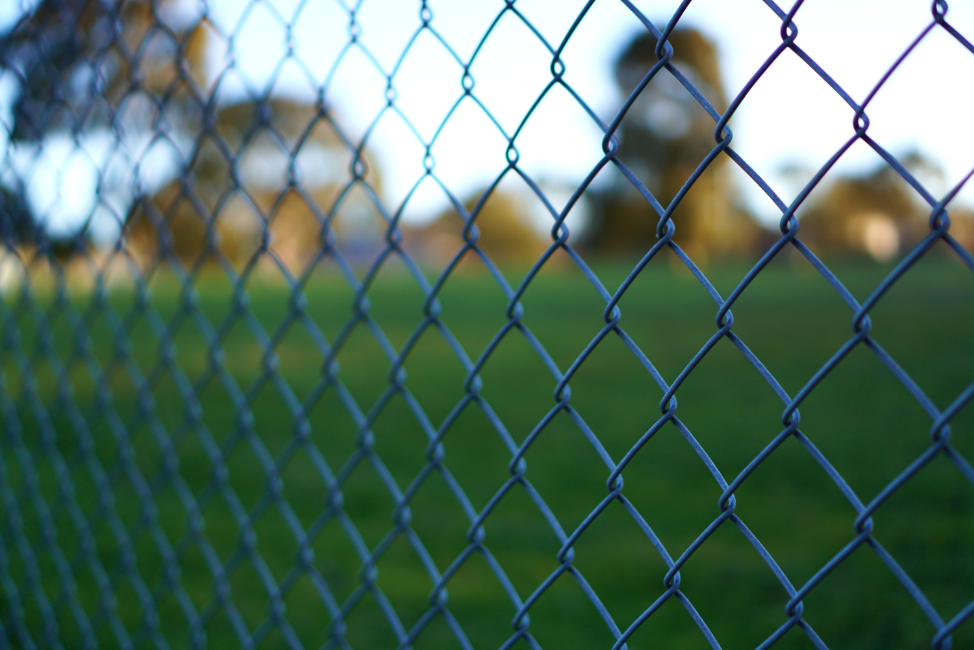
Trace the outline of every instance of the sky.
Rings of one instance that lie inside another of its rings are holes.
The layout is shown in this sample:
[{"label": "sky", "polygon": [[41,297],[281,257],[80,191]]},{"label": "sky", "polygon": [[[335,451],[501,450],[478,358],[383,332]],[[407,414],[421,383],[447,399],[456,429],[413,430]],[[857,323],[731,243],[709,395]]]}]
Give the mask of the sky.
[{"label": "sky", "polygon": [[[355,12],[356,46],[350,47],[350,10],[340,0],[209,0],[205,10],[213,24],[233,41],[211,39],[212,75],[232,60],[216,91],[224,104],[271,86],[272,94],[309,97],[322,87],[341,125],[357,138],[369,133],[368,148],[378,160],[386,203],[395,209],[423,176],[425,149],[462,93],[463,65],[480,45],[470,67],[474,94],[496,123],[472,100],[464,98],[430,147],[437,176],[462,200],[485,186],[504,169],[506,142],[497,125],[510,135],[550,80],[551,57],[533,32],[512,12],[504,14],[481,45],[482,37],[504,7],[504,0],[430,0],[431,24],[453,52],[428,32],[420,32],[420,2],[409,0],[362,0]],[[869,107],[870,135],[896,155],[916,148],[942,166],[944,177],[929,179],[933,193],[942,193],[974,168],[974,133],[966,119],[974,102],[974,56],[941,29],[934,29],[876,95]],[[804,181],[852,135],[853,111],[795,55],[786,51],[755,85],[731,121],[734,147],[788,203]],[[881,76],[931,20],[929,0],[806,0],[796,15],[798,42],[856,101],[863,101]],[[601,131],[568,93],[556,87],[539,105],[516,138],[520,165],[529,175],[550,185],[576,186],[601,157]],[[622,102],[611,72],[614,58],[643,27],[621,0],[596,0],[564,50],[565,79],[604,121],[609,121]],[[727,96],[734,97],[780,42],[780,21],[762,0],[693,0],[680,23],[700,29],[718,45]],[[72,142],[48,142],[44,162],[21,151],[21,157],[32,165],[46,165],[33,193],[47,204],[52,226],[70,227],[94,200],[90,172],[65,170],[106,164],[97,154],[71,157]],[[516,0],[515,6],[547,42],[558,45],[584,4],[584,0]],[[428,180],[421,183],[407,203],[403,218],[421,222],[447,206],[445,193]],[[766,224],[776,223],[781,212],[741,173],[737,183],[750,209]],[[839,162],[836,173],[866,170],[879,162],[878,155],[859,142]],[[659,27],[680,4],[675,0],[634,0],[634,4]],[[947,18],[974,40],[974,3],[953,0]],[[166,16],[175,24],[193,19],[203,5],[193,0],[175,0],[181,3]],[[0,24],[16,19],[20,0],[0,2]],[[409,121],[386,109],[388,74],[392,74],[396,106]],[[137,153],[173,165],[164,155],[136,147]],[[958,199],[974,205],[974,185]],[[146,163],[140,173],[165,177]],[[553,192],[562,203],[567,193]]]}]

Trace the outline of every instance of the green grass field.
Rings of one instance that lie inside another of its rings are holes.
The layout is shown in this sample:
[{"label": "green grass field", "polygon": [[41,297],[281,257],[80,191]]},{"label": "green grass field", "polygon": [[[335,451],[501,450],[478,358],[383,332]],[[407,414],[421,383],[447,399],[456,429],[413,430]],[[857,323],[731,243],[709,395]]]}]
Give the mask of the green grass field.
[{"label": "green grass field", "polygon": [[[172,357],[128,289],[109,295],[115,324],[84,293],[62,300],[41,292],[34,307],[8,294],[0,305],[3,430],[0,520],[0,615],[11,645],[18,648],[17,621],[46,648],[42,600],[54,607],[64,648],[83,647],[78,619],[90,618],[104,647],[120,647],[120,628],[145,647],[153,624],[173,649],[189,644],[188,607],[208,613],[221,596],[231,601],[237,618],[220,608],[204,621],[209,648],[239,647],[240,624],[262,635],[261,648],[287,647],[289,632],[310,649],[327,643],[331,618],[312,577],[287,578],[300,552],[293,526],[313,530],[311,563],[337,603],[345,603],[358,586],[363,564],[346,524],[352,523],[366,548],[375,549],[393,527],[394,501],[372,462],[357,459],[359,428],[335,386],[321,391],[324,356],[301,320],[275,335],[291,299],[280,285],[257,278],[248,286],[253,323],[278,340],[271,360],[245,320],[233,320],[229,282],[209,270],[197,284],[195,298],[204,319],[180,317],[184,298],[171,275],[152,280],[151,312],[172,328]],[[838,366],[801,406],[802,428],[866,503],[929,445],[930,419],[873,354],[861,346]],[[930,258],[908,274],[872,312],[873,335],[941,409],[974,380],[974,277],[948,258]],[[948,620],[974,598],[974,489],[945,457],[938,457],[875,514],[875,535]],[[797,588],[854,537],[854,510],[808,453],[794,439],[786,441],[737,491],[737,514],[761,540]],[[807,264],[784,260],[760,276],[734,307],[735,330],[792,396],[851,334],[851,311]],[[781,429],[782,403],[731,343],[723,339],[678,390],[678,414],[729,482]],[[690,558],[681,572],[681,587],[725,649],[756,647],[786,621],[787,593],[738,530],[726,523]],[[934,628],[873,551],[862,546],[805,598],[805,618],[832,648],[928,648]],[[718,514],[721,490],[678,430],[667,424],[624,470],[624,492],[675,559]],[[410,500],[412,538],[397,535],[377,562],[377,584],[408,631],[428,609],[433,580],[411,544],[422,544],[441,573],[466,549],[470,518],[438,471],[431,472]],[[622,326],[670,382],[714,332],[716,307],[692,276],[663,263],[650,265],[622,300]],[[618,337],[609,335],[571,380],[571,403],[616,463],[656,420],[662,392]],[[624,508],[614,501],[574,545],[574,563],[622,630],[664,592],[665,564]],[[562,411],[525,452],[526,477],[569,535],[606,495],[607,468],[577,425]],[[523,296],[524,322],[564,371],[601,327],[604,302],[577,271],[558,265],[540,275]],[[518,446],[554,405],[555,379],[518,330],[512,330],[483,366],[481,395]],[[557,568],[560,542],[523,487],[515,485],[486,520],[484,541],[523,601]],[[469,403],[443,437],[443,463],[479,512],[510,477],[511,450],[477,403]],[[476,648],[498,648],[510,635],[515,608],[482,554],[474,552],[448,582],[448,608]],[[564,574],[532,605],[529,629],[543,648],[610,648],[613,636],[571,575]],[[448,282],[441,295],[442,321],[474,360],[505,323],[506,298],[489,274],[466,269]],[[435,429],[464,398],[465,369],[442,335],[428,328],[405,361],[405,387]],[[403,492],[427,464],[428,434],[402,394],[394,394],[373,419],[373,450]],[[367,326],[354,327],[336,356],[342,385],[367,418],[389,385],[390,362]],[[402,348],[422,318],[422,292],[400,267],[381,272],[369,294],[371,316],[396,350]],[[306,286],[306,318],[331,343],[351,316],[351,291],[341,276],[325,269]],[[697,649],[709,646],[676,599],[668,602],[633,635],[629,648]],[[398,647],[377,598],[367,593],[347,616],[346,643],[357,650]],[[342,519],[326,503],[327,484],[307,447],[296,443],[295,408],[306,406],[311,442],[334,475],[343,477]],[[861,301],[889,269],[851,263],[837,266],[840,278]],[[269,594],[262,580],[285,581],[284,614],[290,627],[264,633]],[[435,617],[413,643],[416,649],[459,648],[442,616]],[[974,459],[974,407],[968,406],[953,422],[954,446]],[[288,515],[264,499],[269,485],[263,460],[287,458],[278,463]],[[706,272],[726,296],[747,268],[721,265]],[[177,549],[179,589],[167,588],[161,538]],[[199,496],[207,546],[193,536],[186,495]],[[172,439],[179,481],[166,480],[160,440]],[[624,263],[595,267],[611,292],[626,274]],[[145,625],[141,588],[154,592],[159,621]],[[88,556],[76,514],[89,518],[97,550]],[[141,582],[130,580],[120,558],[127,537]],[[968,621],[956,634],[954,648],[974,647],[974,622]],[[209,327],[221,337],[223,354],[215,367],[207,346]],[[796,628],[776,648],[814,647]],[[220,597],[213,577],[229,559],[233,567]],[[155,492],[154,508],[146,509],[138,496],[142,481]],[[238,519],[258,512],[251,537],[242,535]],[[246,536],[260,561],[235,553]],[[213,454],[225,456],[225,473],[214,471]],[[111,481],[111,500],[103,500],[99,481]],[[35,491],[51,504],[47,514],[31,496]],[[120,627],[104,620],[106,610],[116,611]],[[98,383],[110,389],[110,400],[99,399]],[[249,404],[245,419],[235,405],[242,398]]]}]

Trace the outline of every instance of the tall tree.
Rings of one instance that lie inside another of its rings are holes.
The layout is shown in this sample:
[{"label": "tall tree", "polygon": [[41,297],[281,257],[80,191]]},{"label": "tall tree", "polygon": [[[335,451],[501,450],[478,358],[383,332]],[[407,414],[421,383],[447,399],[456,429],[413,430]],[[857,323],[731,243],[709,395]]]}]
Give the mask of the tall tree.
[{"label": "tall tree", "polygon": [[[665,209],[672,201],[688,178],[714,147],[714,120],[675,76],[662,69],[638,96],[616,134],[620,141],[618,158],[644,185]],[[699,257],[746,247],[757,233],[757,227],[740,206],[727,173],[725,156],[718,156],[682,200],[673,217],[677,232],[675,240]],[[605,251],[643,252],[656,242],[657,213],[628,180],[618,173],[608,188],[591,193],[593,203],[592,246]],[[675,51],[671,63],[711,104],[721,114],[727,105],[716,45],[700,32],[690,28],[678,28],[669,36],[668,41]],[[614,71],[615,79],[623,96],[629,96],[657,61],[655,53],[657,40],[651,33],[645,33],[630,42],[617,59]]]}]

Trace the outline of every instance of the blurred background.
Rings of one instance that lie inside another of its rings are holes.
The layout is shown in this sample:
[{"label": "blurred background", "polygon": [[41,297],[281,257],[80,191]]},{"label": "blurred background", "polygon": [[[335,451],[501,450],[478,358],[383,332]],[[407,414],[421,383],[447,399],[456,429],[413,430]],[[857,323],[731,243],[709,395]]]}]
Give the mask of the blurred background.
[{"label": "blurred background", "polygon": [[[620,2],[597,2],[587,11],[561,53],[566,86],[551,83],[551,59],[583,5],[530,0],[501,15],[491,4],[430,6],[433,30],[421,30],[419,11],[407,2],[321,3],[168,0],[157,5],[128,3],[117,20],[102,3],[29,4],[8,0],[3,8],[5,67],[0,87],[6,154],[2,183],[8,205],[3,230],[23,245],[46,238],[62,247],[110,248],[120,240],[143,264],[155,247],[151,211],[165,219],[180,259],[196,260],[208,218],[218,213],[214,243],[233,264],[242,265],[253,255],[266,221],[270,247],[295,273],[313,259],[320,227],[314,212],[331,216],[335,233],[358,249],[380,247],[384,224],[394,215],[419,257],[451,255],[457,202],[471,207],[501,178],[479,221],[517,228],[516,236],[484,236],[485,251],[530,262],[550,239],[551,220],[601,158],[601,121],[607,124],[654,60],[654,44],[637,17]],[[974,91],[951,80],[974,71],[974,61],[948,33],[934,29],[869,103],[870,135],[940,197],[971,168],[969,136],[957,128]],[[735,134],[732,145],[786,205],[850,136],[854,111],[790,50],[785,52],[754,87],[729,123]],[[856,142],[799,210],[808,243],[822,253],[855,253],[886,262],[923,236],[925,203],[866,143]],[[846,4],[822,0],[802,9],[801,47],[860,103],[930,19],[925,2]],[[694,2],[677,33],[677,61],[720,113],[780,42],[780,21],[763,1],[736,3]],[[673,77],[665,75],[647,88],[620,126],[621,158],[664,207],[714,144],[713,121]],[[782,210],[735,165],[721,155],[682,204],[677,239],[698,260],[757,251],[773,237]],[[630,183],[610,164],[568,215],[575,245],[597,252],[644,252],[655,238],[652,213]],[[957,215],[954,236],[967,243],[971,237],[968,188],[950,204]],[[515,174],[505,174],[507,145],[513,135],[520,169],[548,196],[548,206]],[[661,24],[676,6],[648,3],[638,8]],[[951,7],[951,20],[960,30],[974,21],[970,7]],[[353,161],[366,170],[365,184],[354,183]]]},{"label": "blurred background", "polygon": [[[574,572],[560,572],[558,549],[605,497],[608,473],[660,417],[661,381],[673,381],[714,333],[715,301],[671,249],[663,249],[622,296],[620,330],[602,340],[573,376],[571,405],[548,420],[560,378],[603,327],[606,301],[655,242],[659,216],[633,179],[665,208],[714,146],[714,119],[674,76],[663,72],[641,91],[615,133],[629,178],[610,162],[571,200],[603,157],[604,129],[657,60],[647,20],[662,28],[680,3],[560,0],[477,1],[307,0],[0,0],[0,420],[4,429],[0,468],[0,630],[13,647],[186,646],[491,648],[512,640],[514,613],[553,574],[532,606],[530,630],[511,647],[609,647],[664,591],[666,569],[719,514],[720,480],[731,482],[781,430],[782,399],[729,339],[721,339],[678,390],[681,428],[664,425],[625,470],[627,501],[614,500],[575,544]],[[968,260],[940,240],[871,311],[872,339],[889,358],[859,346],[802,403],[802,438],[790,437],[737,489],[738,513],[797,589],[857,535],[847,487],[867,504],[929,446],[931,421],[974,381],[974,282]],[[972,408],[954,417],[953,455],[939,454],[877,511],[874,537],[926,598],[922,607],[880,554],[863,545],[806,597],[804,620],[834,648],[919,648],[974,599],[974,514]],[[854,109],[800,57],[786,49],[754,85],[729,122],[734,150],[766,184],[764,189],[724,153],[714,160],[676,207],[674,240],[725,298],[780,236],[781,213],[853,134]],[[861,139],[847,150],[798,208],[801,239],[860,303],[929,232],[930,203]],[[937,26],[868,101],[869,134],[938,200],[963,183],[974,164],[974,132],[966,126],[974,96],[974,54]],[[735,332],[791,396],[851,337],[852,309],[806,258],[787,246],[734,304]],[[859,103],[932,20],[927,0],[807,0],[796,14],[797,45]],[[723,648],[757,647],[785,623],[789,591],[735,525],[727,522],[695,552],[681,571],[681,589]],[[781,42],[781,18],[762,0],[693,0],[670,38],[675,66],[720,114]],[[672,598],[634,634],[628,647],[712,648],[690,608]],[[974,189],[964,184],[947,206],[956,245],[974,252]],[[557,248],[518,297],[524,312],[511,327],[509,302],[530,268],[552,245],[552,227],[568,206],[569,250]],[[961,34],[974,35],[974,5],[953,2],[947,17]],[[775,647],[816,648],[796,626]],[[528,470],[512,484],[508,465],[522,444]],[[958,626],[954,648],[974,644],[974,623]],[[481,542],[471,526],[491,503]],[[910,377],[906,384],[890,373],[889,357]],[[647,527],[657,535],[671,562],[651,544]],[[565,71],[552,81],[555,50]],[[437,609],[444,575],[450,598]]]}]

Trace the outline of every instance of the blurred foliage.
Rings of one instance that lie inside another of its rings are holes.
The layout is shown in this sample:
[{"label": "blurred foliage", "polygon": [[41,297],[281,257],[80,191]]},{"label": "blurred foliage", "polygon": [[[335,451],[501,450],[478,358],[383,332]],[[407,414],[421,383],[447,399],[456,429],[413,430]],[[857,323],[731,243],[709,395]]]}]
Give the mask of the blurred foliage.
[{"label": "blurred foliage", "polygon": [[[634,101],[616,134],[620,142],[618,157],[665,209],[695,170],[716,145],[714,138],[715,120],[673,75],[664,69],[659,72]],[[704,261],[707,257],[745,251],[752,247],[760,229],[742,206],[727,172],[727,156],[718,156],[682,199],[673,216],[676,232],[674,239],[696,260]],[[614,174],[608,188],[589,192],[593,207],[590,243],[597,250],[608,252],[644,252],[657,241],[656,230],[660,217],[647,200],[622,174]],[[727,108],[716,44],[698,30],[678,27],[669,37],[674,53],[671,63],[721,114]],[[657,39],[647,32],[635,38],[627,45],[615,63],[614,77],[623,96],[629,96],[657,61],[655,54]]]},{"label": "blurred foliage", "polygon": [[14,244],[25,241],[32,239],[33,219],[22,195],[7,188],[0,186],[0,241],[10,244]]},{"label": "blurred foliage", "polygon": [[[837,254],[867,255],[879,261],[887,261],[914,246],[930,232],[929,219],[931,208],[913,188],[888,164],[882,162],[877,166],[859,173],[828,175],[820,186],[815,189],[798,211],[800,222],[799,237],[816,251]],[[906,170],[919,179],[942,179],[943,174],[938,165],[915,150],[899,157]],[[974,245],[974,232],[971,227],[972,211],[962,207],[948,207],[952,220],[951,234],[968,246]],[[791,170],[808,178],[814,174],[809,170]]]},{"label": "blurred foliage", "polygon": [[527,201],[517,193],[496,188],[475,193],[463,203],[463,217],[456,207],[442,212],[429,223],[420,227],[406,227],[406,241],[421,257],[442,263],[451,261],[466,244],[466,240],[473,241],[488,257],[497,262],[533,262],[544,252],[549,244],[532,224],[532,220]]},{"label": "blurred foliage", "polygon": [[[205,19],[178,29],[161,25],[158,16],[173,0],[122,0],[116,3],[99,0],[43,0],[0,38],[0,67],[13,74],[17,85],[9,130],[11,143],[43,146],[42,141],[52,134],[77,136],[97,130],[111,130],[117,139],[160,129],[165,124],[176,131],[185,125],[184,115],[202,111],[198,95],[205,85],[205,56],[210,29]],[[30,225],[24,228],[19,211],[6,209],[9,203],[5,201],[0,211],[0,232],[16,231],[20,243],[36,242],[63,255],[85,246],[86,232],[78,232],[77,241],[50,241],[51,237],[35,223],[37,215],[30,215]],[[23,195],[23,178],[7,178],[5,190]],[[21,197],[19,205],[27,207]]]}]

